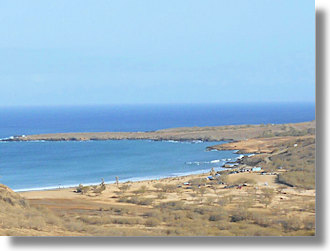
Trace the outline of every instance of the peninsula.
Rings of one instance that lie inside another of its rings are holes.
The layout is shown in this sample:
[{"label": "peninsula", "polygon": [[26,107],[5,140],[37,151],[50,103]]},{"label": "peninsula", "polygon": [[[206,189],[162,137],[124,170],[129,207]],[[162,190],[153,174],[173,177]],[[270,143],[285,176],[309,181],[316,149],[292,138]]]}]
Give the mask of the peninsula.
[{"label": "peninsula", "polygon": [[315,121],[308,122],[287,124],[271,124],[249,125],[235,125],[206,127],[186,127],[144,132],[83,132],[61,133],[56,133],[32,135],[12,136],[8,138],[2,139],[0,141],[33,141],[37,140],[52,141],[75,141],[98,140],[117,140],[130,139],[171,140],[183,141],[187,140],[218,141],[234,141],[245,140],[251,138],[256,138],[274,136],[299,136],[309,134],[315,131]]},{"label": "peninsula", "polygon": [[0,235],[52,236],[185,236],[290,236],[315,235],[315,121],[302,123],[277,125],[251,125],[193,128],[181,128],[142,133],[79,133],[36,135],[16,137],[8,141],[47,140],[89,140],[126,139],[217,140],[225,139],[233,141],[225,144],[213,146],[209,149],[222,150],[234,149],[251,155],[238,159],[234,167],[217,173],[210,169],[209,173],[153,180],[112,184],[103,184],[92,186],[83,186],[43,191],[33,191],[16,193],[4,185],[0,185]]}]

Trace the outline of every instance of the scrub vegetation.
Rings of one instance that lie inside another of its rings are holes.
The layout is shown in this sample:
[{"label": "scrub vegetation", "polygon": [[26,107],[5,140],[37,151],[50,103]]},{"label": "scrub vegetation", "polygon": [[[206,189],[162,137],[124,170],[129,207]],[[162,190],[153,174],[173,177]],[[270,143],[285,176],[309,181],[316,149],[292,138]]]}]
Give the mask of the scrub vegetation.
[{"label": "scrub vegetation", "polygon": [[[51,235],[60,236],[307,236],[315,234],[315,131],[303,128],[303,133],[299,133],[288,127],[278,128],[289,135],[276,135],[270,132],[266,137],[233,142],[214,147],[217,149],[232,149],[256,154],[253,156],[245,157],[238,161],[238,167],[218,173],[211,169],[210,173],[157,180],[121,183],[105,185],[103,182],[96,186],[85,186],[81,185],[76,188],[53,191],[42,191],[17,194],[5,186],[0,185],[0,235],[45,236]],[[262,171],[241,171],[255,166],[261,167]],[[242,127],[242,131],[250,126]],[[212,175],[212,179],[206,178]]]}]

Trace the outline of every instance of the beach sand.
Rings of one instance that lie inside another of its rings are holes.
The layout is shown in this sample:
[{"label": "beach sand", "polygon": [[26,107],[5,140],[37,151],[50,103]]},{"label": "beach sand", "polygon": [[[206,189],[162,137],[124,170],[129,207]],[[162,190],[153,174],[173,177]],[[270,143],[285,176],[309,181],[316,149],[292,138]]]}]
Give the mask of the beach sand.
[{"label": "beach sand", "polygon": [[[160,179],[112,184],[85,187],[82,193],[76,193],[77,188],[69,188],[15,193],[7,189],[0,191],[4,211],[0,211],[0,234],[8,235],[63,236],[257,236],[315,235],[315,184],[313,186],[315,166],[315,136],[308,126],[316,126],[314,122],[310,122],[300,131],[287,127],[281,126],[282,134],[289,132],[296,135],[276,136],[274,131],[268,130],[265,138],[250,138],[242,125],[237,133],[249,139],[213,147],[215,150],[232,149],[259,154],[238,160],[239,167],[222,173],[214,180],[207,179],[210,173],[198,174]],[[253,167],[256,163],[262,166],[265,172],[235,172],[244,167]],[[308,170],[308,175],[289,168],[299,166]],[[279,163],[284,163],[284,168],[277,169]],[[283,178],[285,182],[279,183],[279,177]],[[304,178],[304,184],[298,181]]]}]

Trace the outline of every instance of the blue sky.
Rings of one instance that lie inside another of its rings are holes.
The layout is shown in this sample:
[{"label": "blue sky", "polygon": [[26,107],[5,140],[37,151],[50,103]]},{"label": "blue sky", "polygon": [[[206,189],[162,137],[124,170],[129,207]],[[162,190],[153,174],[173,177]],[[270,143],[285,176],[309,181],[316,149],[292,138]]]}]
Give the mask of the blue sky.
[{"label": "blue sky", "polygon": [[154,0],[70,1],[39,1],[0,1],[0,79],[1,93],[0,106],[33,105],[83,105],[98,104],[191,103],[253,102],[314,102],[315,90],[314,39],[315,35],[314,0],[179,0]]}]

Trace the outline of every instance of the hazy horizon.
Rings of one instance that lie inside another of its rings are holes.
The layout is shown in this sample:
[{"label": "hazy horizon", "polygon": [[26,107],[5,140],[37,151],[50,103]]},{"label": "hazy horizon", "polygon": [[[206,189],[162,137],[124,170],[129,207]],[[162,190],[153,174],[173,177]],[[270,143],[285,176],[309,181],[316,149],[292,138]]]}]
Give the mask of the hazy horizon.
[{"label": "hazy horizon", "polygon": [[78,107],[104,107],[109,106],[109,107],[113,106],[114,107],[125,106],[129,107],[130,106],[187,106],[203,106],[222,105],[226,106],[231,105],[235,106],[248,105],[256,106],[261,105],[286,105],[284,104],[293,105],[311,105],[316,106],[315,101],[296,101],[298,102],[290,101],[274,102],[270,101],[258,102],[249,102],[220,102],[206,103],[208,102],[200,103],[144,103],[117,103],[109,104],[111,103],[105,104],[64,104],[34,105],[33,104],[29,105],[0,105],[1,108],[52,108],[73,107],[71,108]]},{"label": "hazy horizon", "polygon": [[87,105],[196,103],[261,102],[315,102],[315,12],[314,1],[285,0],[271,1],[250,0],[226,1],[222,0],[156,1],[126,1],[58,1],[54,2],[38,1],[9,1],[1,4],[0,14],[2,18],[0,29],[2,36],[0,43],[0,74],[1,94],[0,107],[9,106],[76,106]]}]

